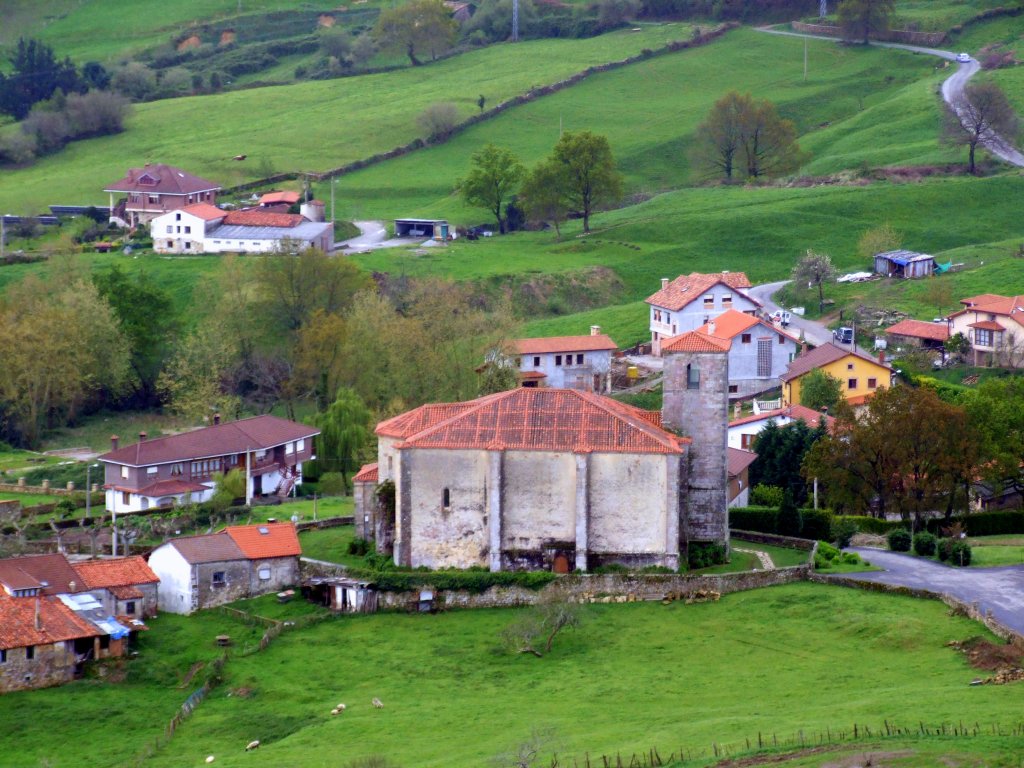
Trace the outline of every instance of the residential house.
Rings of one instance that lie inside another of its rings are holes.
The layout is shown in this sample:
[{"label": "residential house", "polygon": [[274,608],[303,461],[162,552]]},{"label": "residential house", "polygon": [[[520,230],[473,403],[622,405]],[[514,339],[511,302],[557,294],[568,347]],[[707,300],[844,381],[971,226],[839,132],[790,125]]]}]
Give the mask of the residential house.
[{"label": "residential house", "polygon": [[830,430],[835,418],[798,404],[792,405],[735,419],[729,422],[728,437],[729,448],[747,450],[752,449],[757,435],[773,420],[777,426],[784,426],[799,420],[804,421],[810,428],[817,428],[823,421]]},{"label": "residential house", "polygon": [[277,591],[300,583],[299,560],[301,549],[293,523],[270,522],[262,524],[230,527],[213,534],[175,538],[156,548],[149,557],[149,566],[159,578],[159,610],[184,615],[244,598]]},{"label": "residential house", "polygon": [[965,307],[948,318],[951,335],[962,334],[970,344],[969,360],[972,365],[1024,368],[1024,295],[1010,296],[984,294],[960,300]]},{"label": "residential house", "polygon": [[876,273],[887,276],[908,279],[932,276],[936,268],[934,256],[900,249],[876,254],[874,258]]},{"label": "residential house", "polygon": [[311,220],[300,214],[283,213],[259,209],[224,211],[206,203],[184,207],[153,218],[149,226],[157,253],[221,253],[225,252],[256,253],[282,252],[291,253],[308,248],[316,248],[328,253],[333,247],[333,223]]},{"label": "residential house", "polygon": [[286,210],[300,201],[300,195],[298,192],[290,191],[273,191],[262,195],[257,204],[262,208],[283,208]]},{"label": "residential house", "polygon": [[749,505],[749,467],[757,458],[757,454],[752,451],[729,447],[728,452],[728,507],[744,507]]},{"label": "residential house", "polygon": [[377,424],[378,462],[363,468],[356,478],[366,484],[391,481],[395,486],[394,509],[356,494],[356,521],[363,520],[363,533],[393,524],[393,555],[397,565],[431,568],[485,566],[493,570],[541,568],[562,572],[612,563],[677,567],[681,553],[692,542],[728,543],[726,429],[728,360],[718,340],[688,346],[683,336],[666,356],[663,412],[643,411],[589,391],[552,388],[519,388],[466,402],[426,405]]},{"label": "residential house", "polygon": [[145,618],[155,616],[158,608],[158,598],[159,578],[148,565],[145,559],[139,556],[117,558],[76,561],[70,564],[80,579],[79,583],[97,599],[108,614],[128,618]]},{"label": "residential house", "polygon": [[112,513],[141,511],[153,507],[165,507],[188,500],[199,502],[206,501],[213,495],[216,475],[236,469],[247,473],[247,496],[277,495],[286,496],[302,481],[301,464],[313,457],[313,438],[320,433],[318,429],[271,415],[263,415],[221,424],[217,415],[212,426],[184,433],[151,439],[141,432],[137,443],[119,448],[119,438],[112,436],[112,450],[97,459],[105,465],[106,509]]},{"label": "residential house", "polygon": [[650,328],[653,355],[661,354],[661,341],[696,329],[730,309],[749,314],[755,314],[762,305],[746,293],[752,285],[744,272],[726,272],[710,274],[693,273],[670,280],[662,277],[660,290],[648,297],[645,302],[650,306]]},{"label": "residential house", "polygon": [[[215,204],[217,192],[222,188],[217,184],[201,178],[175,167],[164,164],[146,164],[144,168],[131,168],[124,178],[110,184],[104,190],[110,194],[110,221],[121,226],[135,227],[150,222],[154,217],[197,203]],[[127,196],[115,203],[115,194],[123,194]]]},{"label": "residential house", "polygon": [[884,330],[890,347],[898,350],[914,348],[919,348],[945,352],[945,343],[950,336],[949,325],[946,320],[930,322],[917,320],[905,319]]},{"label": "residential house", "polygon": [[600,333],[600,326],[592,326],[590,336],[576,336],[518,339],[512,342],[522,386],[527,387],[543,386],[601,392],[611,392],[611,356],[618,346],[607,335]]},{"label": "residential house", "polygon": [[[730,399],[742,399],[779,387],[779,378],[799,352],[800,344],[796,338],[758,317],[731,309],[726,311],[698,329],[702,333],[726,342],[729,356],[729,377],[728,390]],[[672,345],[672,340],[662,340],[662,350]]]},{"label": "residential house", "polygon": [[797,357],[782,376],[783,401],[785,405],[799,404],[803,377],[812,370],[819,369],[839,380],[841,384],[841,394],[851,406],[862,406],[877,390],[890,386],[893,380],[892,367],[884,361],[884,353],[874,358],[854,347],[845,348],[829,342]]}]

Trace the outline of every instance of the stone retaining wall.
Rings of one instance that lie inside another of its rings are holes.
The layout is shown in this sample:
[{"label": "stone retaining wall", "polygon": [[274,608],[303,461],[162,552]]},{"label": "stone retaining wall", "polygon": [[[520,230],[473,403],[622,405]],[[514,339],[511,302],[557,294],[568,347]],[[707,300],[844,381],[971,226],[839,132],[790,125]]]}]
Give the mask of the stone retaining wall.
[{"label": "stone retaining wall", "polygon": [[811,552],[816,549],[817,542],[812,540],[766,533],[740,530],[731,530],[730,535],[734,539],[750,542],[766,544],[790,548]]},{"label": "stone retaining wall", "polygon": [[354,516],[342,516],[327,518],[315,521],[301,522],[296,524],[296,530],[299,532],[344,526],[354,524]]},{"label": "stone retaining wall", "polygon": [[[871,38],[886,42],[895,42],[925,46],[934,46],[943,42],[946,37],[946,32],[922,32],[907,30],[891,30],[887,32],[878,34]],[[794,21],[790,24],[794,31],[830,37],[843,38],[842,29],[837,26],[817,24],[812,24]]]}]

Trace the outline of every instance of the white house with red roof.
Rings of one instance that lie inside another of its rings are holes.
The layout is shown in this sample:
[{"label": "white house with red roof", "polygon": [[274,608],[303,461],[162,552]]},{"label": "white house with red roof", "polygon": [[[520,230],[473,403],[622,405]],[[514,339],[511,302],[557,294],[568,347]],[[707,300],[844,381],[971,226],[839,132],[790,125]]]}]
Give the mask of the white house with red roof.
[{"label": "white house with red roof", "polygon": [[116,558],[105,558],[71,562],[71,566],[79,577],[79,584],[92,594],[109,614],[127,619],[138,619],[155,616],[157,611],[159,578],[151,569],[144,558],[137,556]]},{"label": "white house with red roof", "polygon": [[611,357],[618,347],[610,337],[601,333],[599,326],[591,326],[591,335],[517,339],[511,342],[522,386],[568,388],[586,391],[611,392]]},{"label": "white house with red roof", "polygon": [[660,289],[645,300],[650,307],[650,324],[652,351],[655,355],[661,354],[661,343],[663,339],[673,337],[699,328],[728,310],[735,310],[742,313],[754,314],[763,306],[746,293],[751,284],[745,273],[725,271],[711,274],[695,273],[680,276],[673,280],[662,278]]},{"label": "white house with red roof", "polygon": [[[796,338],[762,319],[730,308],[696,330],[702,333],[722,341],[728,353],[729,373],[728,391],[730,399],[740,399],[752,396],[778,387],[782,376],[790,362],[799,354],[800,344]],[[673,339],[662,340],[662,350],[671,348]]]},{"label": "white house with red roof", "polygon": [[976,366],[987,365],[1016,368],[1024,367],[1024,295],[1010,296],[985,294],[960,300],[965,307],[948,318],[950,335],[962,334],[969,341],[971,350],[971,363]]},{"label": "white house with red roof", "polygon": [[212,426],[170,436],[148,439],[146,433],[140,433],[138,443],[120,447],[118,437],[112,437],[112,450],[97,459],[105,465],[106,510],[111,513],[134,512],[156,507],[165,507],[188,500],[201,503],[212,496],[217,476],[235,469],[247,474],[247,496],[275,495],[285,496],[302,481],[301,464],[313,457],[313,438],[320,433],[318,429],[268,414],[220,424],[218,416]]},{"label": "white house with red roof", "polygon": [[[134,227],[148,222],[164,213],[198,203],[215,204],[217,192],[221,189],[220,185],[194,175],[176,167],[164,164],[147,164],[142,168],[130,168],[125,177],[108,185],[103,189],[110,194],[110,221],[121,226]],[[122,194],[126,196],[115,203],[115,194]]]},{"label": "white house with red roof", "polygon": [[308,248],[317,248],[327,253],[333,248],[333,223],[309,220],[304,215],[273,211],[261,208],[236,211],[225,211],[205,202],[184,207],[153,218],[150,225],[155,251],[159,253],[219,253],[228,252],[249,253],[294,252]]},{"label": "white house with red roof", "polygon": [[730,449],[739,449],[748,450],[752,449],[757,436],[772,420],[780,427],[802,419],[810,428],[817,428],[823,421],[830,430],[835,418],[798,404],[796,404],[735,419],[729,422],[728,437],[728,445]]},{"label": "white house with red roof", "polygon": [[245,598],[277,591],[300,584],[299,563],[301,548],[295,527],[291,522],[269,522],[255,525],[232,526],[213,534],[175,538],[156,548],[149,557],[149,565],[160,581],[159,610],[180,614],[186,614]]}]

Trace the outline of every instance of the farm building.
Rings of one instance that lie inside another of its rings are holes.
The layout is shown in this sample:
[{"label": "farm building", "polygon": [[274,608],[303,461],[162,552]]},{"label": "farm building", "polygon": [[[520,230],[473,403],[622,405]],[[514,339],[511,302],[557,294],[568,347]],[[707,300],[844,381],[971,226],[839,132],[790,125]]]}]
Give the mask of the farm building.
[{"label": "farm building", "polygon": [[187,206],[153,218],[149,225],[155,252],[184,254],[233,252],[242,253],[294,252],[308,248],[315,248],[328,252],[333,248],[333,224],[322,220],[322,209],[310,208],[307,213],[321,220],[312,220],[305,215],[276,212],[264,209],[225,211],[206,203]]},{"label": "farm building", "polygon": [[302,590],[307,598],[334,611],[344,613],[371,613],[377,610],[377,594],[371,582],[344,577],[314,577],[303,581]]},{"label": "farm building", "polygon": [[907,347],[920,347],[926,349],[944,350],[944,344],[950,336],[948,321],[931,322],[907,319],[885,329],[885,334],[896,348]]},{"label": "farm building", "polygon": [[897,250],[875,254],[875,273],[887,276],[907,279],[933,276],[936,268],[935,258],[929,255],[905,250]]},{"label": "farm building", "polygon": [[403,218],[394,220],[394,228],[395,236],[399,238],[429,238],[441,240],[448,240],[449,227],[448,220],[432,219]]}]

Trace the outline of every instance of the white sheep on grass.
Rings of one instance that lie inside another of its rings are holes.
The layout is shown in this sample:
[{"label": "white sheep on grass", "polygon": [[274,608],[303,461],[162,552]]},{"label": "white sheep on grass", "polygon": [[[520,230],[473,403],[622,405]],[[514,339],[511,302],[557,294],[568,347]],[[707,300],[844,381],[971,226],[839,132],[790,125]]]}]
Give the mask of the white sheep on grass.
[{"label": "white sheep on grass", "polygon": [[376,697],[372,699],[372,704],[375,708],[380,709],[384,707],[384,705],[381,701],[380,699]]},{"label": "white sheep on grass", "polygon": [[259,748],[260,744],[260,740],[253,740],[245,747],[245,751],[251,751]]}]

